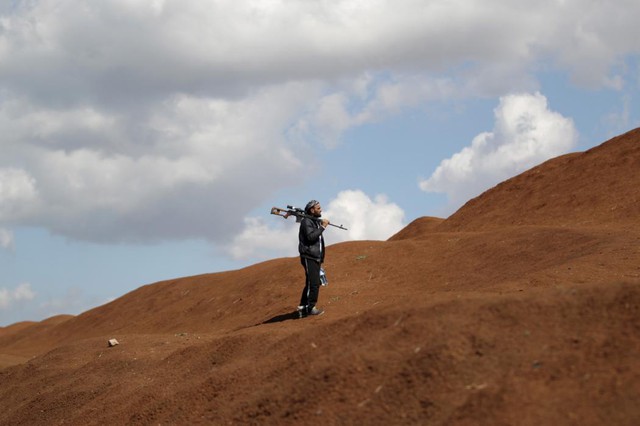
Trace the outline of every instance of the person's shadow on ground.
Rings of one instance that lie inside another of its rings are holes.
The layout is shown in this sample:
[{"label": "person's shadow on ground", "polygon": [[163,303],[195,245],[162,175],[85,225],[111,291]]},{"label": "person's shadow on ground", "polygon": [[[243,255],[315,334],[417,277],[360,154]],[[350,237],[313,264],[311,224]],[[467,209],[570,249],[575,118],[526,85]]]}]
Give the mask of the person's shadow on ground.
[{"label": "person's shadow on ground", "polygon": [[294,320],[299,319],[299,315],[297,310],[294,311],[289,313],[277,315],[267,320],[262,322],[261,324],[265,324],[276,323],[285,321],[290,320]]}]

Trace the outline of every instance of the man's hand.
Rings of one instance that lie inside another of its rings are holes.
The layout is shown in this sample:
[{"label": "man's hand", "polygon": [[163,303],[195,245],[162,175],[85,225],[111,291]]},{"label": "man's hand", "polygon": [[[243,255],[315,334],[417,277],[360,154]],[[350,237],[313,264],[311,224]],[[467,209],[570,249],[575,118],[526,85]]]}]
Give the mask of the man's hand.
[{"label": "man's hand", "polygon": [[330,223],[328,219],[327,219],[322,219],[321,222],[322,225],[325,229]]}]

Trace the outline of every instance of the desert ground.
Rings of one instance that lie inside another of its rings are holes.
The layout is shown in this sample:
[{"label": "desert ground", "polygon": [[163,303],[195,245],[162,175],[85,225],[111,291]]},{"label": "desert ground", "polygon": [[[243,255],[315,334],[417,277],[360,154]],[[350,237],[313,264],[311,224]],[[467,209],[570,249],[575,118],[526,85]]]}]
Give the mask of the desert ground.
[{"label": "desert ground", "polygon": [[[295,311],[304,277],[298,258],[273,259],[243,269],[182,278],[142,286],[112,302],[75,316],[57,316],[41,322],[23,322],[0,328],[0,425],[204,424],[477,425],[640,425],[640,129],[635,129],[587,151],[554,158],[496,186],[470,201],[449,218],[419,217],[387,241],[358,241],[329,245],[325,267],[331,284],[321,289],[319,305],[327,311],[322,316],[296,319]],[[120,345],[109,347],[106,341],[116,338]]]}]

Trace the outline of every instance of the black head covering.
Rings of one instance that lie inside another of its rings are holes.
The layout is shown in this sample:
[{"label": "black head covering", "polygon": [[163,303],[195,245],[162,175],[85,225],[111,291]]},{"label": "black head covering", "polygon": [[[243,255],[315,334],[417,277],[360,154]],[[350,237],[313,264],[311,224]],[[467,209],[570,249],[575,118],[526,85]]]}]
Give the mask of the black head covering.
[{"label": "black head covering", "polygon": [[312,200],[308,202],[305,208],[305,213],[309,213],[311,208],[320,203],[316,200]]}]

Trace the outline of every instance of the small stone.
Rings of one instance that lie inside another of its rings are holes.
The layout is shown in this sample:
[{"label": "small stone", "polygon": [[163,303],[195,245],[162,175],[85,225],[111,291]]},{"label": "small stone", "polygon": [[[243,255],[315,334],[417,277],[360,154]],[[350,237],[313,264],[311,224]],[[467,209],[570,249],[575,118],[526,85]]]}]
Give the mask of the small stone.
[{"label": "small stone", "polygon": [[109,347],[113,347],[120,344],[119,343],[116,339],[111,339],[109,340],[108,341],[108,345]]}]

